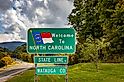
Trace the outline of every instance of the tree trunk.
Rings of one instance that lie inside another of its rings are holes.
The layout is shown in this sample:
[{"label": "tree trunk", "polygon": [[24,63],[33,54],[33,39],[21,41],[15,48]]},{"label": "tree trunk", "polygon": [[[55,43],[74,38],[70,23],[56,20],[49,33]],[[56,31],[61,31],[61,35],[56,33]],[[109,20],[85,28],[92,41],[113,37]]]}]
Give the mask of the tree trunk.
[{"label": "tree trunk", "polygon": [[[96,53],[94,51],[95,60],[95,64],[96,70],[98,73],[98,50]],[[94,37],[93,40],[95,48],[96,48],[96,39]]]}]

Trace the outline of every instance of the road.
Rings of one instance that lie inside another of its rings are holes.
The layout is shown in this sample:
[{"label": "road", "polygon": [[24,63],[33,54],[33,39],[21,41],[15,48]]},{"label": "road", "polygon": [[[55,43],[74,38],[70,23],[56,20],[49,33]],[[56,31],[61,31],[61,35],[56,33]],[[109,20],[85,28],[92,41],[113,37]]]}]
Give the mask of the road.
[{"label": "road", "polygon": [[0,82],[4,82],[8,79],[13,77],[13,76],[18,74],[24,72],[24,71],[34,67],[34,64],[32,63],[22,62],[24,61],[18,60],[16,59],[17,64],[10,66],[11,67],[1,68],[0,70],[2,70],[0,73]]}]

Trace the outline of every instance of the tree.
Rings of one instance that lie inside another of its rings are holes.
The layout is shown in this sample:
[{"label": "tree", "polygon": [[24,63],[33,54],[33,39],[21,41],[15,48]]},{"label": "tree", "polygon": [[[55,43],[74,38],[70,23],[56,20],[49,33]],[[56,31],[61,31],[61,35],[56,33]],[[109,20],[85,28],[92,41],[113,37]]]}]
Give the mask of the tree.
[{"label": "tree", "polygon": [[96,9],[96,6],[98,2],[98,0],[75,0],[74,3],[75,8],[73,9],[71,13],[68,17],[69,21],[70,24],[74,26],[73,27],[77,30],[75,31],[78,31],[78,36],[79,36],[78,40],[80,43],[84,43],[82,42],[84,41],[90,36],[92,36],[95,42],[95,39],[98,39],[103,36],[103,31],[99,21],[96,20],[99,20],[99,13],[97,13],[95,9]]},{"label": "tree", "polygon": [[[109,42],[104,42],[104,39],[101,40],[97,39],[96,40],[94,44],[93,39],[91,36],[85,40],[87,41],[83,43],[82,46],[81,51],[84,55],[83,56],[84,60],[87,60],[91,59],[94,63],[96,67],[96,68],[98,72],[98,67],[99,55],[99,53],[100,55],[99,50],[101,50],[101,49],[105,51],[101,53],[105,54],[107,53],[106,50],[107,52],[106,47],[110,46],[109,45]],[[108,55],[104,55],[106,56]]]},{"label": "tree", "polygon": [[[102,50],[102,53],[104,53],[104,55],[108,55],[106,52],[108,51],[106,50],[108,47],[109,53],[110,54],[124,54],[124,21],[124,0],[74,0],[74,8],[69,16],[68,15],[69,24],[73,25],[73,26],[76,30],[78,33],[78,44],[83,44],[77,47],[80,47],[78,48],[80,52],[77,53],[84,53],[79,49],[86,49],[82,51],[86,52],[83,55],[87,53],[89,54],[96,55],[93,57],[97,57],[95,58],[96,60],[94,61],[97,61],[98,57],[99,50]],[[107,46],[103,47],[99,47],[98,49],[98,45],[102,43]],[[89,42],[89,38],[91,42],[90,44]],[[110,44],[108,45],[105,44]],[[93,49],[90,49],[91,48]]]},{"label": "tree", "polygon": [[101,2],[99,2],[98,8],[98,12],[100,12],[100,18],[101,20],[99,21],[104,22],[100,25],[103,27],[104,31],[104,37],[107,39],[105,40],[111,43],[110,48],[110,53],[113,54],[120,54],[120,55],[124,54],[124,45],[123,47],[124,43],[124,21],[123,23],[124,19],[124,0],[112,0],[108,1],[104,0],[101,0]]},{"label": "tree", "polygon": [[[79,36],[78,41],[79,43],[83,44],[83,47],[82,48],[86,49],[82,51],[86,51],[86,53],[84,53],[84,55],[91,56],[92,53],[93,57],[92,57],[95,62],[96,66],[98,66],[97,64],[98,62],[98,50],[96,44],[98,43],[96,42],[98,38],[99,40],[103,35],[103,30],[100,24],[102,24],[98,21],[99,19],[99,13],[97,12],[96,11],[98,0],[75,0],[74,3],[75,8],[72,11],[68,18],[71,25],[73,25],[73,26],[76,30],[78,33],[78,38]],[[90,39],[92,43],[89,46],[89,42],[88,38],[89,40],[90,36],[93,39]],[[84,44],[87,43],[88,43],[88,44]],[[95,67],[97,68],[99,67]],[[88,41],[88,42],[87,41],[87,39]],[[87,46],[84,46],[85,45]],[[93,49],[90,49],[91,48]],[[96,58],[93,58],[94,57]]]}]

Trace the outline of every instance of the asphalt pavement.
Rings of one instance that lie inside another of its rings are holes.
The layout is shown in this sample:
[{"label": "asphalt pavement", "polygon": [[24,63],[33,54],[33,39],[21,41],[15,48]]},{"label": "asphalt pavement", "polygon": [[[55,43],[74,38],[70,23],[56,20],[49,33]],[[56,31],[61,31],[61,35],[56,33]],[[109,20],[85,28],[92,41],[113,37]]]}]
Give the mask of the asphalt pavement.
[{"label": "asphalt pavement", "polygon": [[31,68],[34,68],[34,64],[32,63],[30,63],[24,62],[20,60],[17,60],[15,61],[19,63],[12,66],[4,68],[0,68],[3,70],[0,72],[0,82],[4,82],[8,79],[14,77],[14,76],[23,72]]}]

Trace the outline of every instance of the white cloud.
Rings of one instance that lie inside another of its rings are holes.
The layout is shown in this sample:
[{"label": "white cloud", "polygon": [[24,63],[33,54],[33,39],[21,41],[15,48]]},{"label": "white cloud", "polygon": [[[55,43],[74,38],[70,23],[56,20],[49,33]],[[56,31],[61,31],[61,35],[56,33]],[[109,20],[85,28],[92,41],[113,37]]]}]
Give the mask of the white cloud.
[{"label": "white cloud", "polygon": [[[2,12],[0,14],[0,39],[1,37],[0,41],[15,40],[25,40],[26,38],[26,33],[27,29],[32,27],[36,28],[49,27],[61,27],[65,26],[66,23],[67,25],[67,17],[70,13],[72,8],[73,8],[73,3],[72,1],[64,0],[17,0],[9,0],[11,1],[11,5],[10,3],[6,3],[8,4],[7,9],[5,5],[4,8],[1,6],[0,5],[0,9],[2,9]],[[2,36],[6,36],[4,37],[2,39]],[[10,1],[8,0],[7,0],[8,2]],[[4,9],[4,13],[3,10],[3,8]],[[1,2],[0,4],[1,5]],[[9,37],[10,36],[12,37]]]},{"label": "white cloud", "polygon": [[22,40],[17,33],[13,33],[15,34],[0,34],[0,43],[5,42],[18,41],[26,42],[24,41],[26,40]]},{"label": "white cloud", "polygon": [[0,0],[0,11],[3,11],[8,9],[9,7],[10,9],[11,4],[10,0]]}]

